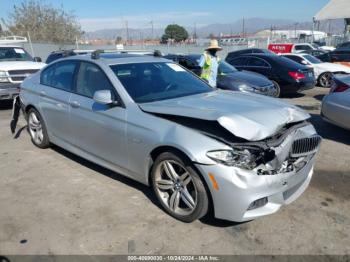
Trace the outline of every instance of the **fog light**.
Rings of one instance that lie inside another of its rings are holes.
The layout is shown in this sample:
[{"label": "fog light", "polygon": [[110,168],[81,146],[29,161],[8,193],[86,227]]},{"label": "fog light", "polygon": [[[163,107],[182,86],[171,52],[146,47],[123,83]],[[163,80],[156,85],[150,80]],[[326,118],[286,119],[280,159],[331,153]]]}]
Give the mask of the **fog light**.
[{"label": "fog light", "polygon": [[267,197],[265,197],[260,199],[253,201],[255,202],[252,202],[248,208],[248,210],[251,210],[256,209],[263,206],[267,204],[268,200]]}]

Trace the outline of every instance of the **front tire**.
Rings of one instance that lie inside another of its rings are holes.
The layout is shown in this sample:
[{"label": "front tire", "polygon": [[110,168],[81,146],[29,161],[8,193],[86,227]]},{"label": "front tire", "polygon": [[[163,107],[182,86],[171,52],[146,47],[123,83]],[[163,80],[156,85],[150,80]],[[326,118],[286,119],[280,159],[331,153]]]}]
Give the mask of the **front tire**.
[{"label": "front tire", "polygon": [[328,72],[324,72],[326,73],[321,74],[318,79],[318,82],[319,86],[326,88],[329,88],[331,85],[332,77],[333,77],[332,73]]},{"label": "front tire", "polygon": [[49,147],[50,145],[46,127],[44,122],[43,119],[38,111],[33,108],[31,108],[28,112],[28,116],[27,120],[29,133],[30,134],[32,143],[36,146],[43,149]]},{"label": "front tire", "polygon": [[177,219],[187,223],[192,222],[204,216],[208,211],[209,202],[207,193],[203,182],[200,176],[194,168],[192,163],[176,152],[165,152],[158,156],[155,161],[151,171],[151,178],[152,186],[158,200],[166,212]]}]

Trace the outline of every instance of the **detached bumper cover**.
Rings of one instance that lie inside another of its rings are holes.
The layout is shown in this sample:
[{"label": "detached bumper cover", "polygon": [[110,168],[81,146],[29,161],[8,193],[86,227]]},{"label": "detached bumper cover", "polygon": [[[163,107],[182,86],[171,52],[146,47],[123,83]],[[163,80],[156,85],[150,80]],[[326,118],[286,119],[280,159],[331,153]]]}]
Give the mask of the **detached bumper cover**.
[{"label": "detached bumper cover", "polygon": [[[251,220],[261,216],[268,215],[277,212],[282,206],[290,203],[299,197],[305,190],[309,184],[313,174],[314,156],[306,166],[296,173],[295,172],[282,174],[261,176],[257,175],[255,171],[243,170],[238,168],[221,165],[203,165],[197,164],[196,166],[202,173],[206,181],[209,186],[214,204],[215,217],[222,219],[239,222]],[[266,197],[268,200],[267,204],[261,207],[252,210],[248,210],[250,205],[255,201]],[[218,186],[218,190],[213,189],[208,173],[214,176]]]},{"label": "detached bumper cover", "polygon": [[0,100],[11,99],[12,99],[17,95],[18,95],[20,90],[19,87],[20,84],[6,83],[0,83]]}]

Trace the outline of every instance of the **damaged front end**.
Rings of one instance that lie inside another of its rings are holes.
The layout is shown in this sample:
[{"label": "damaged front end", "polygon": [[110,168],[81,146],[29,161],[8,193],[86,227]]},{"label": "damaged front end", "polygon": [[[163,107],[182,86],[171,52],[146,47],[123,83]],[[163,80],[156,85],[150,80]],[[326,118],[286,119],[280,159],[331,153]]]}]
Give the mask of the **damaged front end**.
[{"label": "damaged front end", "polygon": [[219,141],[231,147],[233,150],[215,150],[207,152],[207,157],[218,163],[228,166],[232,166],[248,170],[254,170],[258,176],[276,175],[282,173],[290,173],[297,172],[303,168],[314,157],[321,142],[321,138],[316,132],[314,128],[309,122],[305,121],[287,124],[272,136],[259,141],[250,141],[234,135],[226,129],[221,126],[217,121],[212,121],[172,115],[158,114],[153,114],[157,116],[196,130],[201,133],[209,137]]}]

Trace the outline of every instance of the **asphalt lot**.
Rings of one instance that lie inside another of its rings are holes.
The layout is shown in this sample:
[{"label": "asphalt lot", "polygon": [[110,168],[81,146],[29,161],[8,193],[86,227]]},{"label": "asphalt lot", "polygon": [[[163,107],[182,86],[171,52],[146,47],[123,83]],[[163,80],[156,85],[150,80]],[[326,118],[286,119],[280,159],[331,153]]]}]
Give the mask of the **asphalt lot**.
[{"label": "asphalt lot", "polygon": [[283,99],[305,108],[312,116],[312,121],[319,133],[324,139],[315,168],[315,173],[310,186],[298,200],[283,208],[278,213],[249,222],[240,224],[208,218],[187,225],[172,218],[162,211],[156,202],[151,189],[84,160],[57,147],[45,150],[40,150],[32,145],[23,120],[19,123],[21,130],[13,137],[9,128],[12,104],[0,102],[0,255],[21,254],[210,254],[350,254],[350,136],[350,132],[323,122],[319,115],[321,98],[329,90],[317,88],[296,97]]}]

